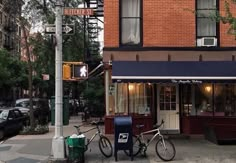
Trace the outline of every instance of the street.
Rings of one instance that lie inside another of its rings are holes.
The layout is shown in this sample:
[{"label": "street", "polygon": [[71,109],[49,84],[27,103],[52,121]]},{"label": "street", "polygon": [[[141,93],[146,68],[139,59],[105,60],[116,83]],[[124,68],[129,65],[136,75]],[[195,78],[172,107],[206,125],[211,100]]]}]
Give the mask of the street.
[{"label": "street", "polygon": [[[52,138],[54,134],[54,126],[50,126],[50,130],[49,133],[42,135],[18,135],[10,138],[3,142],[0,146],[0,160],[9,163],[36,163],[41,162],[43,163],[48,162],[49,158],[51,155],[51,148]],[[217,145],[205,140],[202,136],[194,138],[186,139],[173,139],[176,149],[176,155],[173,161],[170,162],[177,163],[232,163],[236,162],[236,145]],[[98,146],[98,141],[96,140],[91,143],[88,150],[85,154],[85,163],[115,163],[115,157],[105,158],[101,153]],[[164,162],[158,158],[155,152],[155,142],[149,146],[147,153],[147,157],[140,156],[134,157],[134,161],[138,163],[145,163]],[[81,119],[77,117],[72,117],[70,120],[70,125],[63,127],[63,131],[64,135],[72,135],[75,131],[73,125],[81,123]],[[118,162],[125,163],[131,162],[131,159],[122,151],[118,151]],[[114,147],[114,140],[113,135],[108,135],[109,139]],[[92,126],[86,125],[81,129],[88,129]],[[91,137],[90,133],[85,137]]]}]

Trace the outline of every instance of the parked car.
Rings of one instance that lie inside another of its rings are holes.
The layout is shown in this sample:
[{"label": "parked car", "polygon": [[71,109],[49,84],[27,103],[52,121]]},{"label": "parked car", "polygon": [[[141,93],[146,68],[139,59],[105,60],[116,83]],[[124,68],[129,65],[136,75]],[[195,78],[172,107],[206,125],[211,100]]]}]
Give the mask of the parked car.
[{"label": "parked car", "polygon": [[10,107],[11,108],[8,108],[4,107],[0,109],[1,110],[0,117],[0,139],[3,139],[6,135],[15,134],[19,132],[23,127],[25,125],[26,125],[29,120],[29,116],[25,115],[18,109]]},{"label": "parked car", "polygon": [[[49,103],[47,99],[38,98],[34,98],[32,99],[33,105],[33,113],[35,118],[41,121],[46,121],[50,120],[50,112]],[[28,98],[24,98],[22,99],[17,99],[15,103],[15,108],[19,109],[22,113],[30,115],[30,99]]]}]

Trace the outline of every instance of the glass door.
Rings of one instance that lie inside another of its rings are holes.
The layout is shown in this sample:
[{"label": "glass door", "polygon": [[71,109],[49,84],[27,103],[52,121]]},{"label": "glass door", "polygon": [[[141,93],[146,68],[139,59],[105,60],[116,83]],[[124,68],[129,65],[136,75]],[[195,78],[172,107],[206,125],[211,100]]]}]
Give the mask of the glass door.
[{"label": "glass door", "polygon": [[159,105],[157,114],[159,124],[163,119],[165,122],[164,127],[163,129],[172,131],[179,132],[179,114],[178,99],[178,95],[177,86],[175,85],[160,85],[159,88]]}]

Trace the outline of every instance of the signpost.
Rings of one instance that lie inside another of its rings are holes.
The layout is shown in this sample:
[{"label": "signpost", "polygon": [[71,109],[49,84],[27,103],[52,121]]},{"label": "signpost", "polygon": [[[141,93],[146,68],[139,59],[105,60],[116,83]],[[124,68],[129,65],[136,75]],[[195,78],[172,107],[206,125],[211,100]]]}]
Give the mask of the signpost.
[{"label": "signpost", "polygon": [[[62,162],[66,161],[65,154],[65,147],[63,133],[63,95],[62,64],[62,33],[66,34],[70,34],[70,33],[74,34],[75,29],[74,28],[74,24],[72,28],[70,25],[62,25],[62,16],[65,15],[71,16],[76,15],[93,15],[93,9],[87,8],[63,8],[63,4],[62,0],[57,0],[56,3],[56,19],[55,24],[46,26],[45,31],[46,34],[55,34],[56,41],[57,43],[55,47],[55,134],[52,141],[52,151],[53,159],[56,163],[57,161]],[[88,76],[88,67],[85,63],[85,65],[80,65],[80,64],[75,66],[75,71],[76,73],[74,77],[78,78],[79,79],[86,79]]]},{"label": "signpost", "polygon": [[94,14],[93,9],[89,8],[64,8],[63,16],[64,15],[72,16],[75,15],[93,15]]},{"label": "signpost", "polygon": [[[73,35],[75,32],[75,28],[74,24],[63,24],[62,27],[62,33],[68,35]],[[56,25],[54,24],[49,24],[45,26],[45,33],[48,34],[55,34],[56,30]]]}]

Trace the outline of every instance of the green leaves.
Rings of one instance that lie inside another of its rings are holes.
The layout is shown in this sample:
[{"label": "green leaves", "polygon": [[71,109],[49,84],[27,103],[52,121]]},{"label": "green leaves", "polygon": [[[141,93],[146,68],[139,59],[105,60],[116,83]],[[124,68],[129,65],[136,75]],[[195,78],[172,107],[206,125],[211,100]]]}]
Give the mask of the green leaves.
[{"label": "green leaves", "polygon": [[0,87],[7,86],[11,87],[16,86],[23,82],[24,81],[24,76],[26,76],[26,63],[24,63],[24,62],[12,57],[11,56],[8,52],[2,49],[0,49],[0,83]]}]

